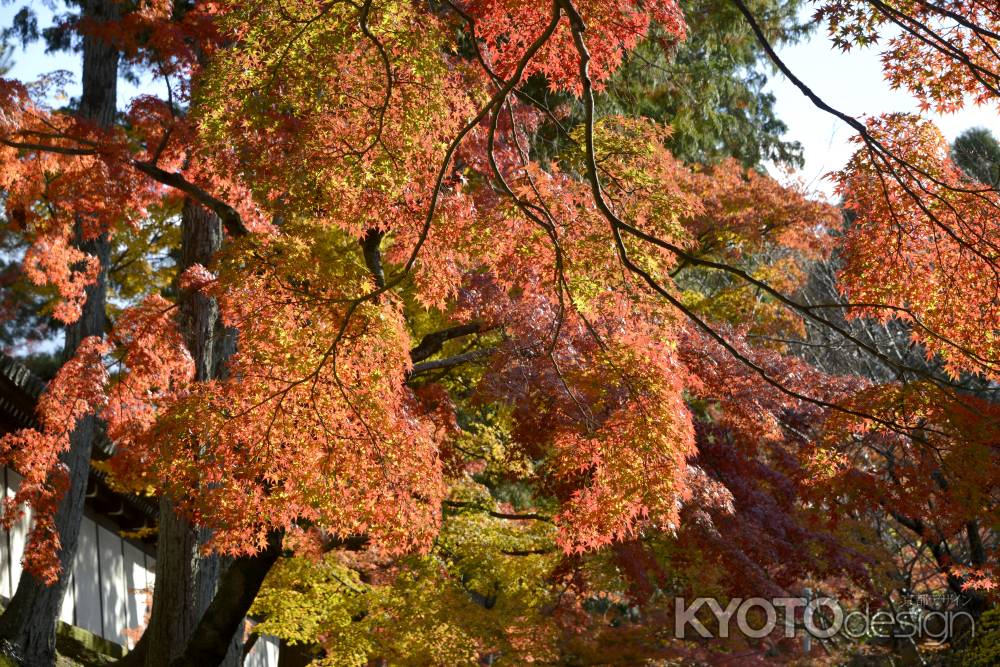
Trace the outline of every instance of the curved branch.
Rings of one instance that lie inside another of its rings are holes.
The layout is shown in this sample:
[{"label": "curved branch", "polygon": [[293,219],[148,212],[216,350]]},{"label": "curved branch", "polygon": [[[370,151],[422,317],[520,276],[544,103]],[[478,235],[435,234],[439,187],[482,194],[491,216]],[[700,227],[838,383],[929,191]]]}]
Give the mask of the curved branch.
[{"label": "curved branch", "polygon": [[417,375],[438,369],[449,368],[481,359],[490,355],[496,350],[492,347],[487,347],[474,350],[447,358],[421,362],[413,366],[407,379],[411,379]]},{"label": "curved branch", "polygon": [[172,187],[186,194],[218,215],[228,233],[234,237],[241,237],[249,234],[249,230],[245,225],[239,213],[230,205],[193,183],[187,180],[179,173],[167,171],[150,162],[131,160],[130,164],[141,172],[161,183]]},{"label": "curved branch", "polygon": [[476,503],[470,502],[445,500],[442,504],[447,507],[458,509],[467,509],[482,512],[496,518],[508,520],[526,520],[553,523],[552,517],[535,513],[508,513],[489,510]]},{"label": "curved branch", "polygon": [[427,334],[421,340],[419,344],[410,351],[411,361],[415,364],[424,360],[441,351],[443,344],[449,340],[481,332],[483,327],[477,322],[458,325]]}]

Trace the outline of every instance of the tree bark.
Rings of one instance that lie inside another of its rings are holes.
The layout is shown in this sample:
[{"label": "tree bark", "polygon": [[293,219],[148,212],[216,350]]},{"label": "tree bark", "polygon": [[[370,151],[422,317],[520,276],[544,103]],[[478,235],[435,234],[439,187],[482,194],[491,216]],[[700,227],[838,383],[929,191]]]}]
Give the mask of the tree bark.
[{"label": "tree bark", "polygon": [[268,538],[268,544],[264,551],[254,556],[235,558],[226,570],[216,594],[186,646],[181,656],[174,660],[170,667],[188,667],[192,665],[211,667],[224,664],[231,652],[232,644],[231,639],[239,629],[266,576],[281,554],[283,535],[280,531],[272,531]]},{"label": "tree bark", "polygon": [[[92,415],[80,420],[70,439],[70,448],[61,458],[69,471],[70,486],[56,513],[55,524],[60,537],[60,574],[55,584],[48,586],[26,571],[22,573],[10,604],[0,618],[0,636],[27,667],[49,667],[55,663],[55,639],[56,625],[66,591],[78,543],[93,443],[100,430],[97,418]],[[79,115],[101,127],[110,127],[115,119],[119,55],[114,46],[99,37],[87,33],[83,38],[82,94]],[[86,288],[86,299],[80,319],[66,329],[64,357],[70,357],[85,337],[105,334],[106,322],[105,306],[107,287],[107,273],[110,261],[110,244],[107,235],[84,241],[81,233],[82,223],[78,220],[75,226],[76,246],[99,259],[100,271],[96,283]],[[118,3],[114,0],[85,0],[82,4],[82,16],[94,21],[113,20],[118,16]]]},{"label": "tree bark", "polygon": [[[210,534],[196,527],[176,511],[173,501],[165,496],[160,499],[155,588],[149,625],[135,650],[119,663],[125,667],[167,667],[181,655],[216,592],[224,562],[218,556],[203,556],[202,549]],[[180,326],[195,364],[195,381],[206,381],[224,374],[225,361],[235,350],[235,332],[223,327],[215,299],[197,292],[187,293],[180,294]],[[183,205],[180,271],[196,264],[209,265],[224,240],[221,218],[188,198]],[[227,667],[239,667],[242,655],[242,633],[235,631],[230,637],[230,649],[223,664]]]}]

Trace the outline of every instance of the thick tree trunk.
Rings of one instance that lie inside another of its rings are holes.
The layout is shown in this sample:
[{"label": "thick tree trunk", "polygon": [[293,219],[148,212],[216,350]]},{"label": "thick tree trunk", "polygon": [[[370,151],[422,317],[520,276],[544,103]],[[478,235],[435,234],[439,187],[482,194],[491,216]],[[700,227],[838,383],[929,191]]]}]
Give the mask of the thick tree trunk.
[{"label": "thick tree trunk", "polygon": [[[187,344],[195,363],[197,381],[205,381],[221,376],[224,372],[224,364],[235,351],[236,335],[234,331],[225,329],[221,323],[218,306],[215,299],[200,293],[181,294],[181,324]],[[181,272],[196,264],[208,266],[221,248],[224,236],[222,224],[218,216],[188,198],[184,204],[182,215],[182,234],[180,268]]]},{"label": "thick tree trunk", "polygon": [[[49,667],[55,663],[55,633],[57,620],[67,588],[78,542],[93,443],[100,429],[95,416],[88,416],[80,421],[70,439],[70,450],[61,458],[69,470],[70,486],[57,511],[54,521],[60,537],[60,554],[61,574],[55,584],[48,586],[25,571],[21,574],[13,599],[0,619],[0,639],[7,641],[28,667]],[[114,47],[100,38],[88,35],[83,38],[83,71],[80,116],[100,126],[109,127],[115,118],[119,55]],[[81,238],[79,221],[76,227],[77,247],[99,259],[101,268],[97,282],[86,289],[87,298],[80,320],[67,328],[64,351],[66,358],[72,355],[85,337],[105,334],[106,321],[105,310],[107,275],[110,258],[110,245],[107,236],[85,241]],[[82,5],[83,16],[97,21],[117,18],[117,0],[86,0]]]},{"label": "thick tree trunk", "polygon": [[[175,511],[173,503],[166,498],[160,501],[160,513],[155,590],[150,623],[135,650],[118,663],[123,666],[166,667],[179,657],[215,595],[223,568],[223,561],[216,556],[204,557],[199,552],[206,536]],[[227,667],[239,667],[242,662],[242,632],[234,631],[226,658],[220,665]]]},{"label": "thick tree trunk", "polygon": [[[215,594],[224,563],[216,556],[202,556],[201,550],[208,537],[206,532],[198,529],[176,511],[172,500],[164,496],[160,501],[155,587],[150,622],[138,646],[121,664],[131,667],[167,667],[180,656]],[[199,293],[182,293],[180,297],[181,328],[195,364],[197,381],[205,381],[222,375],[225,362],[235,350],[235,332],[227,330],[222,325],[216,300]],[[190,200],[186,200],[182,214],[181,272],[194,264],[208,265],[223,243],[223,228],[218,216]],[[233,632],[229,656],[224,664],[228,667],[239,667],[242,655],[242,632]]]},{"label": "thick tree trunk", "polygon": [[232,638],[242,626],[244,619],[266,576],[281,554],[283,534],[274,530],[269,536],[267,548],[256,556],[236,558],[229,564],[212,601],[180,656],[169,667],[188,667],[194,665],[202,667],[213,667],[224,664],[232,654]]}]

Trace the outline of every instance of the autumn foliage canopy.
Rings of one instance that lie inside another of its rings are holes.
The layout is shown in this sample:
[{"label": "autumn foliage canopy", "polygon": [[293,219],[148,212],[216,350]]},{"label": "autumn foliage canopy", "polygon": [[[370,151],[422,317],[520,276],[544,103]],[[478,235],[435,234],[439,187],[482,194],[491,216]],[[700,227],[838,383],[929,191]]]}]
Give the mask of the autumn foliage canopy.
[{"label": "autumn foliage canopy", "polygon": [[[667,608],[663,591],[750,595],[780,594],[818,580],[841,590],[892,591],[890,570],[915,547],[878,541],[879,521],[895,521],[922,540],[963,541],[971,555],[928,559],[926,580],[988,598],[994,581],[998,427],[996,403],[969,388],[1000,380],[1000,194],[962,173],[938,129],[918,116],[893,115],[856,122],[857,152],[836,178],[842,209],[729,158],[701,165],[674,157],[668,124],[601,111],[605,88],[639,45],[652,40],[669,55],[693,38],[676,0],[454,0],[288,0],[199,2],[180,13],[170,1],[131,3],[110,20],[70,26],[114,43],[123,61],[164,81],[168,96],[139,95],[106,127],[53,107],[44,85],[0,80],[0,180],[9,227],[25,240],[23,275],[47,294],[53,319],[76,322],[102,266],[81,244],[102,237],[124,245],[196,205],[219,218],[227,238],[212,262],[146,276],[114,306],[113,327],[81,344],[50,383],[38,407],[38,426],[0,439],[0,457],[26,478],[3,516],[8,525],[29,505],[35,522],[25,566],[47,581],[60,576],[54,515],[67,483],[59,457],[83,414],[98,414],[116,448],[108,468],[122,489],[170,497],[185,517],[210,531],[209,551],[253,557],[280,533],[286,554],[256,604],[269,632],[324,647],[326,653],[455,665],[490,653],[557,660],[560,651],[580,652],[597,601],[642,610],[643,622],[599,631],[647,648]],[[818,13],[842,47],[864,44],[900,21],[914,28],[890,40],[884,59],[888,80],[937,110],[997,101],[998,13],[985,2],[844,2],[818,2]],[[213,298],[237,343],[221,374],[200,378],[180,313],[184,301]],[[799,353],[819,331],[891,372],[874,374],[821,363]],[[451,618],[439,642],[389,629],[418,603],[429,617]],[[901,357],[861,326],[895,327],[918,354]],[[818,267],[832,267],[834,305],[812,302]],[[952,27],[947,47],[925,38],[943,22]],[[543,155],[535,139],[557,137]]]}]

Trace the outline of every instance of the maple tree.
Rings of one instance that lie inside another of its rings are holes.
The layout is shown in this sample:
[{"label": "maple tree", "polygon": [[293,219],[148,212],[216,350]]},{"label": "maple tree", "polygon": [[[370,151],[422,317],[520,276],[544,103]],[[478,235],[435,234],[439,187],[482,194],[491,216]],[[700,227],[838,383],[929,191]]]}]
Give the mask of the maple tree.
[{"label": "maple tree", "polygon": [[[779,60],[750,4],[731,0],[761,49],[813,101],[857,130],[859,151],[836,177],[850,217],[744,164],[792,150],[773,145],[693,164],[673,153],[670,126],[632,113],[601,113],[597,95],[615,89],[628,56],[657,45],[671,57],[693,34],[677,1],[493,0],[417,4],[404,0],[173,3],[88,0],[52,36],[82,35],[84,96],[76,110],[52,109],[37,86],[0,80],[0,172],[8,221],[25,245],[24,276],[48,291],[53,317],[68,325],[67,358],[39,405],[39,427],[4,436],[0,456],[27,480],[4,510],[7,523],[30,504],[35,522],[18,597],[0,621],[0,636],[18,645],[26,665],[52,662],[55,619],[82,508],[80,493],[98,416],[117,447],[110,468],[121,487],[160,496],[160,554],[150,627],[123,664],[225,664],[248,610],[271,632],[332,664],[425,663],[690,655],[694,648],[665,640],[670,593],[785,594],[812,580],[891,594],[880,546],[858,537],[890,518],[931,546],[930,577],[974,596],[979,610],[991,600],[997,415],[993,404],[961,383],[997,380],[997,191],[961,172],[938,130],[916,116],[890,115],[861,123],[819,99]],[[996,99],[997,12],[988,3],[821,2],[818,12],[841,47],[869,43],[889,25],[901,29],[884,57],[888,79],[939,110]],[[897,372],[896,379],[808,364],[797,348],[817,329]],[[122,65],[163,79],[168,96],[139,96],[119,115],[113,93]],[[857,331],[860,320],[902,327],[931,362],[919,365]],[[799,298],[827,263],[837,263],[835,316]],[[131,269],[118,272],[106,307],[113,248]],[[967,564],[946,551],[963,532],[969,553]],[[152,260],[165,247],[180,253],[175,264]],[[900,561],[924,547],[918,542],[895,549]],[[194,581],[195,602],[176,594]],[[546,90],[566,103],[550,107]]]}]

